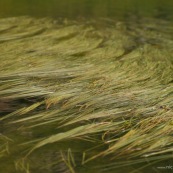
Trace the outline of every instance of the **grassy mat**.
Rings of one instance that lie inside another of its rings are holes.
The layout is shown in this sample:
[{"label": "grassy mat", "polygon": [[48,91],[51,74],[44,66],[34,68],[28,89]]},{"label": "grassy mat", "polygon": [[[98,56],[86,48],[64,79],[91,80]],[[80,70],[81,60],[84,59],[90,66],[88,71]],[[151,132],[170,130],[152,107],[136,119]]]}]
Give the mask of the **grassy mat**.
[{"label": "grassy mat", "polygon": [[172,119],[173,111],[173,24],[168,21],[149,18],[137,19],[133,17],[125,22],[116,21],[108,19],[71,21],[64,19],[53,20],[48,18],[40,19],[35,19],[28,17],[0,19],[0,84],[0,104],[1,114],[0,121],[1,125],[0,146],[0,172],[6,172],[10,173],[17,172],[33,173],[46,172],[73,172],[97,173],[104,172],[122,172],[122,168],[127,172],[138,171],[151,164],[172,158],[173,144],[173,123]]}]

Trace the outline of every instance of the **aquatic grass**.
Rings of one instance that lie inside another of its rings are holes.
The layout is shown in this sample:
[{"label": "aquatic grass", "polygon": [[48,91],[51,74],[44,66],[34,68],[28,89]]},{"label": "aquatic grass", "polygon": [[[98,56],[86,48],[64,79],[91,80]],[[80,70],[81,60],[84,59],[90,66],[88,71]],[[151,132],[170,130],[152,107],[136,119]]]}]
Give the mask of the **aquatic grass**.
[{"label": "aquatic grass", "polygon": [[75,171],[73,167],[77,166],[76,165],[72,154],[70,148],[68,151],[67,159],[61,151],[61,155],[62,159],[63,160],[69,169],[71,173],[75,173]]},{"label": "aquatic grass", "polygon": [[16,170],[21,172],[21,171],[26,173],[30,173],[30,167],[28,163],[26,163],[25,159],[21,159],[23,160],[19,160],[15,162],[15,166]]},{"label": "aquatic grass", "polygon": [[[31,164],[29,159],[40,160],[40,164],[44,165],[44,158],[40,158],[41,153],[48,154],[49,161],[56,164],[46,163],[45,167],[40,169],[48,171],[59,165],[47,151],[58,152],[58,159],[59,163],[65,162],[61,171],[80,172],[83,166],[92,165],[87,169],[97,167],[99,171],[111,171],[115,172],[120,167],[141,163],[159,161],[171,158],[173,142],[172,138],[173,92],[173,74],[172,47],[173,43],[170,37],[172,24],[167,22],[169,29],[165,34],[165,26],[159,25],[160,21],[156,19],[142,19],[138,24],[133,21],[123,22],[105,20],[75,21],[46,19],[35,19],[28,17],[18,17],[5,20],[1,19],[2,28],[0,34],[0,57],[1,61],[0,68],[1,75],[0,96],[0,108],[2,112],[0,119],[4,135],[15,140],[13,144],[9,144],[9,149],[14,145],[15,149],[11,151],[10,155],[20,153],[14,160],[17,171],[32,172],[39,167],[35,163]],[[144,29],[145,25],[142,21],[147,21],[152,30]],[[5,151],[2,144],[2,154]],[[21,158],[27,159],[23,162]]]},{"label": "aquatic grass", "polygon": [[5,157],[10,154],[9,149],[9,142],[13,141],[9,138],[1,134],[0,135],[0,158],[3,158],[5,155]]}]

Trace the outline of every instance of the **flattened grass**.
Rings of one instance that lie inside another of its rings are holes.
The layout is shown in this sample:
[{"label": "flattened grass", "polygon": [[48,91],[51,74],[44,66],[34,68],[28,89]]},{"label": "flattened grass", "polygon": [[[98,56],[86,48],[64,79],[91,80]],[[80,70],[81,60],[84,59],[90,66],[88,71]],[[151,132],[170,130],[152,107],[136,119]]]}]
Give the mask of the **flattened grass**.
[{"label": "flattened grass", "polygon": [[[16,168],[22,172],[43,171],[50,172],[58,169],[62,171],[80,172],[86,165],[91,173],[97,166],[98,172],[115,171],[120,167],[127,165],[134,165],[148,161],[155,162],[172,158],[173,144],[172,131],[173,101],[173,58],[172,51],[173,41],[171,36],[173,25],[169,22],[165,23],[169,29],[165,32],[164,22],[156,19],[141,19],[137,22],[130,19],[128,23],[113,21],[106,23],[106,20],[92,21],[55,21],[51,19],[34,19],[27,17],[2,19],[0,23],[3,27],[3,31],[0,36],[0,57],[1,61],[0,68],[1,75],[0,98],[9,105],[16,105],[9,113],[3,112],[0,122],[3,126],[3,135],[13,139],[9,146],[9,155],[16,164]],[[45,154],[50,152],[58,152],[57,163],[54,159],[53,154]],[[41,168],[33,161],[40,159],[40,165],[48,165]],[[41,152],[48,156],[48,160],[40,156]],[[2,143],[1,151],[3,160],[4,147]],[[77,142],[77,147],[72,143]],[[50,167],[49,162],[54,163]]]}]

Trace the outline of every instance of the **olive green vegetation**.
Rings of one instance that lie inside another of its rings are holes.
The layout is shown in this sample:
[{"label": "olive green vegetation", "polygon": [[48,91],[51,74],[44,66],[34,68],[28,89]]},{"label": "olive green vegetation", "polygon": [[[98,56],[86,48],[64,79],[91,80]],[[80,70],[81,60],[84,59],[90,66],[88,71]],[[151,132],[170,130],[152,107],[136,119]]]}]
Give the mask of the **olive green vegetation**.
[{"label": "olive green vegetation", "polygon": [[48,18],[36,19],[29,17],[8,18],[0,20],[0,82],[0,103],[1,113],[0,122],[1,126],[0,145],[0,172],[9,173],[36,173],[57,173],[64,172],[80,173],[123,172],[137,172],[146,169],[152,165],[165,160],[172,159],[173,145],[173,68],[173,23],[155,18],[138,18],[130,17],[124,22],[104,18],[97,20],[82,20],[52,19]]}]

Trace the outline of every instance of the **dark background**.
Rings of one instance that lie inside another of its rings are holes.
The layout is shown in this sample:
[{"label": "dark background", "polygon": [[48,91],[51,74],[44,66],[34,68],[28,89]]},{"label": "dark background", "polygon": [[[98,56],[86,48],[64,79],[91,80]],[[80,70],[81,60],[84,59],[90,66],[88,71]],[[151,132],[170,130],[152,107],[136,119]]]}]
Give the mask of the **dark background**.
[{"label": "dark background", "polygon": [[127,16],[131,13],[138,15],[145,16],[151,16],[168,19],[173,19],[173,0],[0,0],[0,17],[6,17],[26,15],[38,17],[45,17],[49,16],[54,17],[64,17],[68,18],[91,17],[95,18],[100,17],[119,18],[123,18]]}]

